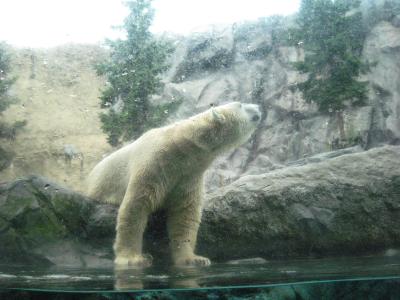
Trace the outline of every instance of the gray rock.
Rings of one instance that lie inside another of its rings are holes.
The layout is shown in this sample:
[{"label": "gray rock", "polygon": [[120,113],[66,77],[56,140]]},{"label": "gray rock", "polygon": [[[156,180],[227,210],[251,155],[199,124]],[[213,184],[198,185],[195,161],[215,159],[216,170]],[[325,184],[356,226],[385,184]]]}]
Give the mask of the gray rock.
[{"label": "gray rock", "polygon": [[199,235],[199,248],[201,253],[210,255],[214,259],[253,257],[288,257],[293,256],[357,254],[368,253],[400,245],[400,197],[400,146],[387,146],[358,153],[344,155],[324,161],[303,166],[282,168],[265,174],[245,176],[226,187],[215,191],[208,195],[203,214],[203,220]]},{"label": "gray rock", "polygon": [[258,60],[266,58],[273,48],[271,35],[262,24],[264,23],[262,21],[257,23],[246,23],[239,26],[234,26],[234,35],[236,55],[236,62],[243,62],[247,60]]},{"label": "gray rock", "polygon": [[395,16],[392,20],[391,23],[391,24],[396,27],[400,27],[400,15]]},{"label": "gray rock", "polygon": [[172,81],[175,82],[182,82],[190,79],[194,76],[198,77],[205,74],[212,73],[222,68],[227,68],[231,66],[233,61],[233,37],[231,28],[225,28],[221,31],[217,30],[209,34],[198,34],[190,38],[184,46],[186,49],[183,60],[181,62],[176,68]]},{"label": "gray rock", "polygon": [[69,190],[44,178],[32,176],[25,179],[21,179],[10,183],[0,185],[0,263],[35,263],[43,265],[48,264],[104,266],[111,262],[111,254],[112,236],[114,231],[116,208],[105,205],[99,205],[80,194]]},{"label": "gray rock", "polygon": [[295,161],[287,163],[287,166],[298,166],[305,165],[311,163],[315,163],[325,161],[325,160],[337,157],[348,154],[357,153],[363,151],[363,149],[359,146],[353,146],[355,147],[351,147],[334,151],[325,152],[323,153],[308,157]]},{"label": "gray rock", "polygon": [[400,116],[400,88],[398,83],[400,80],[400,65],[396,62],[400,61],[400,28],[394,26],[388,22],[382,21],[373,28],[366,39],[363,54],[365,59],[376,64],[364,77],[370,82],[371,88],[369,96],[371,105],[373,109],[371,116],[371,124],[369,130],[369,147],[386,142],[398,143],[400,139],[400,126],[399,122]]}]

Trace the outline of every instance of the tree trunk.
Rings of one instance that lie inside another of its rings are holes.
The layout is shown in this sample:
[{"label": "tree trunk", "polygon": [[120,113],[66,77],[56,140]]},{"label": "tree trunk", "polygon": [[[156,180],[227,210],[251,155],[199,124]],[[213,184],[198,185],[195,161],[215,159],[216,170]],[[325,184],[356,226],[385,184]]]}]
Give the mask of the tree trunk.
[{"label": "tree trunk", "polygon": [[336,113],[338,123],[338,127],[340,136],[341,143],[343,143],[346,139],[344,127],[344,123],[343,112],[344,111],[340,110]]}]

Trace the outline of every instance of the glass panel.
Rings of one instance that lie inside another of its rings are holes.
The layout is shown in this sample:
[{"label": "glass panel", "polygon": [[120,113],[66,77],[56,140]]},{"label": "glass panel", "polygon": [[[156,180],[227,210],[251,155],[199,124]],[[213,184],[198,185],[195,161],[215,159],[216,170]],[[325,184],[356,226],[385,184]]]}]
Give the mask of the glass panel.
[{"label": "glass panel", "polygon": [[124,1],[66,0],[2,0],[0,4],[0,289],[4,298],[24,290],[48,292],[179,291],[204,292],[211,296],[224,292],[233,297],[246,296],[250,287],[261,297],[290,290],[294,300],[306,297],[296,288],[321,295],[322,290],[329,296],[341,288],[382,286],[382,299],[393,292],[400,273],[400,0],[347,0],[219,1],[135,0]]}]

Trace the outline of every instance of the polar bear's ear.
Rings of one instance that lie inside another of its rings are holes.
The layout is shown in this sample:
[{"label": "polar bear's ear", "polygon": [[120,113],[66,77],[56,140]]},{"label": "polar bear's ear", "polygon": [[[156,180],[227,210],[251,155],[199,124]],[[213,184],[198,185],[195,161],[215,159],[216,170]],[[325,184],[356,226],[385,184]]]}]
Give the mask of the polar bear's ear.
[{"label": "polar bear's ear", "polygon": [[213,119],[213,120],[219,123],[224,123],[225,121],[225,116],[217,111],[217,110],[213,108],[212,110],[211,108]]}]

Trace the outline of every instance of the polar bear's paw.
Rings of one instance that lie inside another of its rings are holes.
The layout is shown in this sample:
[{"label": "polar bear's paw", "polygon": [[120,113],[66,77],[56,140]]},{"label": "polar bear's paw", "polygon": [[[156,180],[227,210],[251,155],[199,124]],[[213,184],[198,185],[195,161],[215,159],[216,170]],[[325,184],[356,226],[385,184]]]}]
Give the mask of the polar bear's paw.
[{"label": "polar bear's paw", "polygon": [[175,261],[175,264],[178,266],[207,266],[211,265],[211,261],[208,258],[200,256],[194,255],[186,257],[184,257],[180,258]]},{"label": "polar bear's paw", "polygon": [[120,255],[115,258],[114,263],[115,264],[117,268],[134,267],[143,268],[148,267],[152,265],[152,261],[153,259],[151,255],[145,254],[147,255],[136,255],[126,256]]}]

